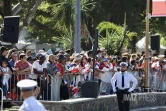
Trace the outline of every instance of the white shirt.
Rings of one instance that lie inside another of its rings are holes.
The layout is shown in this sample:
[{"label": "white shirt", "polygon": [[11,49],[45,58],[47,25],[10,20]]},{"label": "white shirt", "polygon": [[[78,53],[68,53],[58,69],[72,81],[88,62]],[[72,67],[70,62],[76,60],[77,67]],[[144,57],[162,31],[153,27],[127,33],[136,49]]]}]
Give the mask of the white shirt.
[{"label": "white shirt", "polygon": [[[111,82],[114,92],[116,92],[115,83],[116,80],[117,82],[116,88],[117,87],[122,90],[124,89],[129,88],[131,89],[129,89],[129,92],[133,91],[136,87],[136,86],[138,83],[137,79],[130,73],[126,72],[124,74],[124,87],[122,87],[122,76],[121,72],[119,72],[115,73],[115,74],[111,80]],[[130,84],[131,80],[133,83],[132,87],[130,88]]]},{"label": "white shirt", "polygon": [[1,68],[4,73],[7,73],[3,75],[3,85],[7,84],[5,85],[7,85],[7,90],[8,88],[8,82],[11,77],[11,74],[8,74],[9,70],[10,70],[9,67],[3,68],[4,67]]},{"label": "white shirt", "polygon": [[[104,71],[104,73],[101,77],[101,80],[106,83],[111,83],[111,79],[113,74],[113,72],[110,72],[111,67],[107,68],[108,67],[103,67],[102,71]],[[113,68],[113,67],[112,66],[112,68]]]},{"label": "white shirt", "polygon": [[29,98],[25,99],[19,110],[20,111],[46,111],[45,107],[37,100],[36,100],[34,96],[30,96],[32,97],[27,97]]},{"label": "white shirt", "polygon": [[39,71],[43,72],[43,69],[48,67],[47,66],[46,62],[45,62],[41,65],[40,66],[39,61],[35,61],[32,66],[32,68],[31,72],[33,72],[28,76],[32,79],[37,79],[38,75],[36,74],[34,74],[33,69],[37,69],[37,71]]},{"label": "white shirt", "polygon": [[152,68],[159,67],[160,66],[158,60],[157,62],[153,62],[151,66]]},{"label": "white shirt", "polygon": [[29,65],[31,70],[32,70],[32,64],[28,62]]},{"label": "white shirt", "polygon": [[85,67],[81,72],[81,74],[85,74],[85,75],[89,73],[90,72],[89,68],[90,70],[90,64],[87,63],[83,66]]}]

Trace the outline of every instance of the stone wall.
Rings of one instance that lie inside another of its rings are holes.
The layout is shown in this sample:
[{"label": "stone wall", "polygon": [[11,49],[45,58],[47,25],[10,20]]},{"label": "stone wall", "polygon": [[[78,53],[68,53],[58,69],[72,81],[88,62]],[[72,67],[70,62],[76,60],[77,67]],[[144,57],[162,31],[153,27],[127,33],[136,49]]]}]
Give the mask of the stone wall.
[{"label": "stone wall", "polygon": [[[101,96],[96,99],[94,98],[85,98],[73,99],[56,102],[57,101],[48,102],[50,101],[41,101],[45,106],[47,110],[52,111],[118,111],[117,100],[115,95],[108,95],[106,96]],[[146,107],[159,106],[166,106],[166,93],[164,92],[157,92],[155,93],[142,93],[132,94],[133,96],[130,106],[131,106],[131,109],[134,109]]]}]

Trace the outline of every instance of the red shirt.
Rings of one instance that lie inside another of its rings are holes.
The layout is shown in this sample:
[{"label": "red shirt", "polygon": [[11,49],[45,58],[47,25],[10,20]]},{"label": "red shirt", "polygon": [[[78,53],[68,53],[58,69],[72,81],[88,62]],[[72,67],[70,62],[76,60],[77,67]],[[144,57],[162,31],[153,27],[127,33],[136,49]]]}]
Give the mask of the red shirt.
[{"label": "red shirt", "polygon": [[[29,67],[29,66],[28,62],[24,62],[24,63],[20,61],[18,61],[17,64],[16,62],[14,67],[16,70],[16,68],[20,70],[18,71],[25,69]],[[26,78],[26,75],[21,75],[17,76],[17,78],[18,82],[20,80],[22,80]]]}]

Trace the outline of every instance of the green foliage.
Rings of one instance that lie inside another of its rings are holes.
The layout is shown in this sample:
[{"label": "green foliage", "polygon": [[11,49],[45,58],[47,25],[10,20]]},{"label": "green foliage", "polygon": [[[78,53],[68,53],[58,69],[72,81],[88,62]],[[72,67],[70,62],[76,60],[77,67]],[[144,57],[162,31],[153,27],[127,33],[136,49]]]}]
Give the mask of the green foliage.
[{"label": "green foliage", "polygon": [[[134,32],[124,31],[124,28],[121,26],[119,26],[109,22],[101,22],[97,27],[97,28],[99,31],[99,46],[102,47],[106,48],[109,54],[114,54],[118,52],[119,51],[121,51],[121,49],[119,49],[121,46],[122,44],[123,48],[126,48],[130,47],[134,50],[132,51],[135,51],[135,47],[136,41],[135,41],[137,37],[137,33],[135,32]],[[124,39],[124,43],[122,42]],[[126,39],[123,38],[126,37]],[[123,33],[125,32],[125,34]]]},{"label": "green foliage", "polygon": [[65,26],[65,30],[61,33],[63,34],[60,34],[60,37],[53,37],[53,41],[58,41],[58,42],[62,47],[63,45],[63,49],[68,49],[73,48],[74,44],[73,46],[74,42],[74,37],[72,28],[70,25],[70,29],[67,29]]},{"label": "green foliage", "polygon": [[166,38],[165,34],[158,34],[160,33],[156,34],[156,35],[160,35],[160,43],[164,46],[166,46]]},{"label": "green foliage", "polygon": [[[62,1],[58,1],[55,3],[51,3],[51,1],[46,1],[42,3],[38,9],[36,14],[29,27],[28,28],[29,32],[31,33],[31,37],[26,39],[31,39],[38,38],[38,41],[43,42],[51,43],[55,43],[56,42],[61,44],[62,42],[62,40],[67,40],[63,38],[66,37],[70,37],[66,35],[68,35],[68,31],[72,31],[70,33],[70,35],[73,35],[73,37],[69,38],[69,40],[73,39],[74,37],[75,10],[75,0],[66,0]],[[91,2],[88,0],[81,0],[81,19],[82,23],[87,24],[89,24],[88,23],[87,19],[91,17],[90,16],[89,12],[92,10],[93,10],[93,6],[95,3],[96,2]],[[65,48],[70,45],[68,44],[72,43],[68,41],[69,42],[63,41],[67,43],[64,47]],[[71,42],[73,43],[73,41]]]},{"label": "green foliage", "polygon": [[[103,44],[112,44],[111,49],[111,50],[115,50],[114,49],[113,47],[118,46],[122,42],[123,36],[123,29],[122,25],[124,22],[124,15],[126,12],[126,24],[128,27],[128,31],[131,31],[126,33],[127,38],[124,43],[123,48],[129,47],[133,47],[133,51],[134,49],[134,43],[135,43],[144,36],[145,28],[145,17],[146,1],[144,0],[136,0],[132,1],[124,0],[123,1],[117,0],[81,0],[81,21],[86,24],[91,35],[92,37],[93,35],[93,30],[97,27],[98,27],[100,34],[100,38],[105,40],[100,40],[106,42]],[[61,43],[62,42],[54,38],[58,37],[60,38],[65,36],[66,34],[65,29],[70,30],[71,27],[74,34],[75,7],[75,0],[46,0],[41,4],[28,29],[31,34],[31,38],[35,38],[37,37],[40,42],[44,42],[53,43],[57,42]],[[166,18],[152,18],[150,21],[150,29],[152,33],[160,32],[162,35],[166,34],[165,31],[166,28],[164,24],[166,23]],[[90,38],[86,38],[85,34],[81,35],[85,38],[81,40],[87,41]],[[106,40],[103,38],[108,38],[106,37],[111,36],[110,40],[111,42],[109,42]],[[111,24],[114,23],[114,25],[105,25],[109,23]],[[108,21],[108,23],[105,23],[101,21]],[[115,40],[118,42],[113,42]],[[115,44],[117,45],[112,45]]]},{"label": "green foliage", "polygon": [[162,37],[160,41],[162,45],[166,46],[166,38]]},{"label": "green foliage", "polygon": [[134,39],[135,36],[136,38],[137,34],[136,32],[131,32],[126,35],[130,38],[128,39]]},{"label": "green foliage", "polygon": [[122,43],[123,37],[123,27],[115,25],[115,24],[108,22],[101,22],[97,27],[97,28],[99,31],[99,46],[102,47],[106,48],[109,54],[115,54],[120,46],[121,41]]},{"label": "green foliage", "polygon": [[101,22],[97,27],[97,28],[99,31],[99,33],[105,32],[104,33],[107,31],[111,33],[115,33],[119,35],[119,36],[122,35],[123,31],[123,27],[119,26],[109,22]]},{"label": "green foliage", "polygon": [[30,24],[27,28],[29,32],[32,35],[26,39],[28,40],[32,40],[32,41],[37,38],[38,39],[38,43],[56,43],[53,39],[53,37],[59,36],[60,35],[58,31],[60,28],[59,26],[59,29],[58,29],[52,26],[56,23],[56,22],[51,14],[53,10],[52,4],[48,3],[50,2],[44,1],[46,2],[42,2],[42,3],[39,7],[36,13],[36,14],[32,20]]}]

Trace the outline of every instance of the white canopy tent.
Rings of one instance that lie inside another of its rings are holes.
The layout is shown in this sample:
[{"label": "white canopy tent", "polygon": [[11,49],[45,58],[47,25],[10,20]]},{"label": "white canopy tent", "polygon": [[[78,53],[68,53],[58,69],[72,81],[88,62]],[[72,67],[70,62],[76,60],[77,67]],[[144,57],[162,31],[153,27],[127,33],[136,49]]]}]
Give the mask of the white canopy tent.
[{"label": "white canopy tent", "polygon": [[23,49],[24,48],[32,50],[36,50],[36,44],[34,43],[27,42],[25,41],[25,37],[29,36],[28,35],[28,33],[25,27],[23,30],[23,31],[20,32],[20,34],[18,42],[16,45],[17,48],[19,49]]},{"label": "white canopy tent", "polygon": [[[140,52],[145,51],[145,47],[146,47],[145,43],[146,37],[144,37],[136,43],[137,48],[137,52]],[[164,54],[164,52],[166,49],[166,47],[160,44],[160,54]],[[149,48],[150,50],[150,46],[149,44]]]}]

